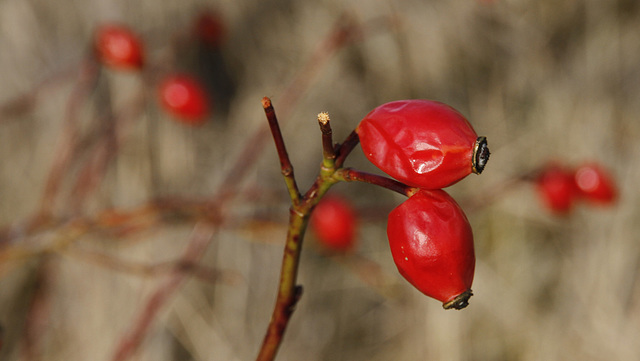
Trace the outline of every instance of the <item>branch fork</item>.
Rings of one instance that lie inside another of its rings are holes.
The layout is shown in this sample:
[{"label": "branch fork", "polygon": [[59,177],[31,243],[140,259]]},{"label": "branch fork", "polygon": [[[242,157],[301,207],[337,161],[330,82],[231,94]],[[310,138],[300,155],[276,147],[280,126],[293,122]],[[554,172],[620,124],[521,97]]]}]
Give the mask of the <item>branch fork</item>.
[{"label": "branch fork", "polygon": [[272,103],[268,97],[263,97],[262,103],[274,141],[280,162],[281,169],[291,200],[289,226],[284,251],[277,297],[272,317],[256,361],[270,361],[274,359],[280,345],[288,323],[297,303],[302,295],[302,286],[296,284],[303,238],[313,209],[332,186],[341,181],[360,181],[380,186],[408,196],[416,192],[414,188],[389,178],[352,169],[343,167],[346,158],[359,143],[357,131],[352,131],[342,144],[334,144],[329,114],[325,112],[319,113],[317,117],[322,136],[323,159],[319,174],[312,186],[302,196],[295,179],[293,167],[291,163]]}]

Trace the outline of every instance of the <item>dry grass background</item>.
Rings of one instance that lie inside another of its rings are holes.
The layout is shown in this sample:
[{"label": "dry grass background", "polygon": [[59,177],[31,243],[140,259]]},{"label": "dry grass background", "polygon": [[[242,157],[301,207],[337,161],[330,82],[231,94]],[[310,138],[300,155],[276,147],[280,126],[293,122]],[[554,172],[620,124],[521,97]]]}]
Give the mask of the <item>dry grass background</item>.
[{"label": "dry grass background", "polygon": [[[283,120],[283,130],[301,186],[308,187],[317,172],[321,151],[315,115],[322,110],[330,112],[337,140],[343,138],[372,107],[387,101],[412,97],[443,100],[467,115],[479,133],[488,137],[493,155],[483,176],[472,176],[449,189],[464,207],[502,187],[503,182],[555,158],[573,165],[591,158],[607,164],[619,182],[621,198],[611,209],[581,207],[569,217],[555,218],[542,209],[532,189],[525,185],[504,190],[492,203],[466,208],[475,233],[478,260],[472,302],[465,311],[443,311],[439,303],[416,292],[397,274],[386,245],[384,212],[403,198],[361,183],[335,186],[366,212],[359,234],[358,255],[342,258],[322,256],[310,236],[304,251],[299,282],[306,288],[281,348],[279,360],[637,360],[640,356],[640,287],[639,279],[640,177],[640,6],[636,0],[513,1],[290,1],[81,1],[1,0],[0,13],[0,105],[24,93],[35,95],[25,109],[4,109],[0,116],[0,224],[11,230],[3,235],[3,262],[0,266],[0,322],[4,330],[1,360],[110,360],[152,292],[170,276],[158,271],[147,277],[108,268],[82,255],[90,250],[142,265],[178,259],[196,222],[175,219],[122,238],[96,230],[61,247],[49,248],[54,242],[72,238],[63,224],[27,233],[27,220],[38,210],[46,180],[62,140],[67,106],[76,77],[64,72],[80,65],[95,25],[113,19],[133,26],[146,40],[150,61],[158,65],[158,72],[145,76],[104,70],[95,91],[81,101],[79,119],[84,140],[101,128],[104,112],[118,112],[143,88],[149,96],[142,112],[126,120],[128,131],[98,188],[78,207],[72,187],[83,157],[94,149],[91,141],[67,173],[53,212],[66,221],[80,215],[95,215],[108,208],[132,209],[162,195],[202,199],[214,194],[252,133],[265,123],[259,99],[268,94],[276,107],[292,109]],[[202,262],[236,281],[212,283],[190,278],[162,308],[134,360],[251,360],[256,354],[273,307],[286,224],[287,198],[272,144],[267,143],[245,178],[230,190],[242,195],[223,209],[227,221],[216,230]],[[223,55],[237,87],[226,111],[218,111],[208,125],[197,129],[184,127],[157,110],[149,82],[169,68],[196,69],[199,63],[182,36],[195,15],[207,7],[219,10],[229,27]],[[283,104],[282,93],[311,60],[311,54],[345,12],[358,23],[391,16],[400,26],[380,26],[334,53],[307,78],[312,81],[293,104]],[[5,252],[16,247],[48,250],[17,261]],[[357,150],[347,164],[372,171]]]}]

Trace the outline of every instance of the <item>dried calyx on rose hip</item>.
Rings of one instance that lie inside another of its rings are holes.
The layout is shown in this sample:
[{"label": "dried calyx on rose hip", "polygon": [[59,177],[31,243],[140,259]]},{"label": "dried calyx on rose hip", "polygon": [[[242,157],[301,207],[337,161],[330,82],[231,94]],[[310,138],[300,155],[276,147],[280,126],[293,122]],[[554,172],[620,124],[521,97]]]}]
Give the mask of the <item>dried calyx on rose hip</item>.
[{"label": "dried calyx on rose hip", "polygon": [[490,155],[485,137],[479,137],[465,117],[450,106],[436,101],[415,99],[395,101],[378,106],[365,116],[358,126],[357,131],[365,156],[377,167],[392,177],[411,186],[429,189],[438,189],[452,185],[472,173],[481,174]]},{"label": "dried calyx on rose hip", "polygon": [[204,123],[210,111],[209,99],[203,86],[195,77],[185,74],[175,74],[165,78],[160,84],[158,92],[160,103],[166,111],[173,115],[183,123],[191,125],[200,125]]},{"label": "dried calyx on rose hip", "polygon": [[144,58],[141,40],[138,37],[133,31],[124,25],[112,24],[108,24],[102,26],[97,29],[94,35],[94,49],[98,60],[104,64],[113,68],[120,69],[140,69],[143,65]]},{"label": "dried calyx on rose hip", "polygon": [[325,249],[334,252],[346,252],[352,250],[355,244],[357,223],[357,215],[351,204],[344,198],[336,196],[325,196],[315,208],[310,221],[311,228],[319,242]]},{"label": "dried calyx on rose hip", "polygon": [[472,296],[471,287],[474,275],[475,260],[472,230],[465,214],[455,200],[442,190],[428,190],[422,189],[393,210],[388,217],[387,233],[393,259],[400,273],[414,286],[423,293],[442,302],[445,309],[462,309],[468,305],[468,299]]}]

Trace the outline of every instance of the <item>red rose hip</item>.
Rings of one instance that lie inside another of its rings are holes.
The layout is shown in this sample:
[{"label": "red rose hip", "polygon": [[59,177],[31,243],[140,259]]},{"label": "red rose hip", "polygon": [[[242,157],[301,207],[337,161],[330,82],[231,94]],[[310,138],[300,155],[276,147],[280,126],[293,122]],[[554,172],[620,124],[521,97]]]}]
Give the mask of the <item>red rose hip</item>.
[{"label": "red rose hip", "polygon": [[552,163],[544,167],[540,172],[535,180],[536,186],[543,203],[548,209],[557,214],[564,214],[570,212],[573,207],[577,194],[572,171],[558,164]]},{"label": "red rose hip", "polygon": [[399,272],[415,287],[426,295],[441,301],[445,309],[462,309],[468,305],[468,299],[472,296],[471,287],[474,275],[475,260],[472,229],[464,213],[458,204],[444,190],[428,190],[422,189],[392,211],[388,218],[387,232],[392,255]]},{"label": "red rose hip", "polygon": [[198,80],[191,76],[184,74],[176,74],[166,78],[159,86],[159,92],[160,102],[164,109],[185,123],[192,125],[199,125],[204,123],[209,112],[210,108],[206,92]]},{"label": "red rose hip", "polygon": [[104,25],[98,28],[95,33],[94,44],[95,50],[98,60],[108,66],[118,69],[140,69],[143,64],[143,53],[141,41],[135,33],[127,27],[122,25],[111,24],[109,25]]},{"label": "red rose hip", "polygon": [[357,131],[365,156],[380,169],[392,177],[411,186],[430,189],[438,189],[452,185],[473,172],[478,174],[482,172],[489,157],[489,152],[485,137],[479,137],[465,117],[448,105],[435,101],[418,99],[394,101],[377,107],[364,117],[358,126]]},{"label": "red rose hip", "polygon": [[348,251],[353,248],[355,241],[357,221],[356,213],[350,204],[343,198],[335,196],[326,196],[316,207],[311,218],[311,227],[322,246],[331,251],[342,252]]},{"label": "red rose hip", "polygon": [[580,196],[585,199],[595,203],[606,204],[611,204],[616,200],[617,196],[616,186],[610,174],[602,167],[595,163],[587,163],[577,168],[574,176],[576,188]]}]

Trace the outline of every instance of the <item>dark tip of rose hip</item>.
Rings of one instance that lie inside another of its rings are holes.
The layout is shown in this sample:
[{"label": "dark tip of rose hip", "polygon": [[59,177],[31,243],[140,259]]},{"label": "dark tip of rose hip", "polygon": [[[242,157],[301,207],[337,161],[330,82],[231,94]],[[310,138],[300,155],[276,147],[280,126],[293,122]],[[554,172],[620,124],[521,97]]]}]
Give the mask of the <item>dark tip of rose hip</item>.
[{"label": "dark tip of rose hip", "polygon": [[478,137],[475,144],[473,157],[472,166],[473,173],[481,174],[485,167],[490,157],[490,153],[486,139],[486,137],[482,136]]},{"label": "dark tip of rose hip", "polygon": [[453,309],[460,310],[468,306],[469,302],[468,304],[469,299],[473,294],[471,290],[470,289],[455,297],[454,299],[443,304],[443,308],[446,309]]}]

